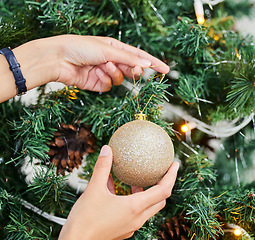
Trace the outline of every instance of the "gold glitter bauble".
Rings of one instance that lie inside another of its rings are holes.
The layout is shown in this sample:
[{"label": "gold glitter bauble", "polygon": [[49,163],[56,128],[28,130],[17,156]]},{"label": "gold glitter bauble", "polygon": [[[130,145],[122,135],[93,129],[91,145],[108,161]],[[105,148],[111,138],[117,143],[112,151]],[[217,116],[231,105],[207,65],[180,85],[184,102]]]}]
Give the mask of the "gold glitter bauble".
[{"label": "gold glitter bauble", "polygon": [[113,154],[113,165],[112,170],[115,176],[126,184],[133,186],[145,187],[153,185],[160,181],[167,171],[172,163],[174,158],[174,149],[173,144],[168,134],[159,126],[149,121],[143,120],[134,120],[123,125],[114,133],[109,142],[109,146],[112,148]]}]

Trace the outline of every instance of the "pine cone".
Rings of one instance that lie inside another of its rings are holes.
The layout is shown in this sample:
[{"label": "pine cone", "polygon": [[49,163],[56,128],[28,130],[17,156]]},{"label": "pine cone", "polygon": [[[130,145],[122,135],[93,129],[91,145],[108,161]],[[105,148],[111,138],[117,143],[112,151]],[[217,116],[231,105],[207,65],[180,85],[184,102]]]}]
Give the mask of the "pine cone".
[{"label": "pine cone", "polygon": [[159,229],[158,233],[161,238],[159,239],[168,240],[189,240],[188,234],[190,229],[190,225],[186,220],[184,217],[185,217],[185,214],[183,213],[173,217],[171,219],[167,219],[163,225],[162,226],[162,231],[160,230]]},{"label": "pine cone", "polygon": [[[190,224],[185,218],[186,214],[184,213],[183,213],[173,217],[171,219],[167,219],[163,225],[162,223],[162,230],[159,230],[158,233],[160,237],[159,239],[164,240],[190,240],[191,238],[193,239],[191,240],[196,240],[196,239],[195,235],[193,238],[191,237],[189,237],[189,233],[191,225]],[[216,216],[218,220],[219,221],[224,223],[223,218],[219,215]],[[217,239],[220,237],[215,236],[215,239]],[[224,227],[224,225],[221,226]]]},{"label": "pine cone", "polygon": [[79,124],[79,122],[73,125],[71,124],[66,124],[62,123],[60,128],[55,132],[54,137],[49,143],[50,149],[48,153],[50,157],[49,165],[54,163],[57,168],[57,174],[62,173],[64,176],[65,170],[71,173],[74,168],[78,168],[80,164],[81,166],[83,156],[88,153],[94,153],[96,148],[95,142],[95,138],[91,132],[90,127],[84,124]]}]

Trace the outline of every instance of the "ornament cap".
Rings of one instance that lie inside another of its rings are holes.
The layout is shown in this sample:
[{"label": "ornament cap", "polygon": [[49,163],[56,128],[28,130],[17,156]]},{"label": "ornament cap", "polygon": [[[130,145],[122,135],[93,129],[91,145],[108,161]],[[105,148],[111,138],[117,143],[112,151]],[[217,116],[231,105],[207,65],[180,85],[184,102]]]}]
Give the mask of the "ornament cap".
[{"label": "ornament cap", "polygon": [[138,113],[134,115],[136,121],[137,120],[146,120],[147,119],[147,115],[142,113]]}]

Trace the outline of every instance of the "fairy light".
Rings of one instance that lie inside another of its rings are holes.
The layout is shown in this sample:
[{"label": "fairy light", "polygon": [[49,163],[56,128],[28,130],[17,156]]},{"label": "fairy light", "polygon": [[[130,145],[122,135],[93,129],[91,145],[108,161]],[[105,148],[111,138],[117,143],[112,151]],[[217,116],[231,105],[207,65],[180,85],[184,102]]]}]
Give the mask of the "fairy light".
[{"label": "fairy light", "polygon": [[231,233],[235,236],[238,237],[242,236],[242,238],[244,238],[248,240],[252,240],[252,238],[244,229],[237,225],[230,223],[225,223],[225,229],[222,230],[227,233]]},{"label": "fairy light", "polygon": [[196,123],[194,122],[190,122],[183,124],[181,127],[181,131],[185,133],[192,130],[193,129],[197,127]]},{"label": "fairy light", "polygon": [[205,21],[204,16],[198,16],[197,19],[198,24],[202,25]]},{"label": "fairy light", "polygon": [[185,132],[189,131],[189,128],[187,124],[183,124],[181,127],[181,131],[185,133]]},{"label": "fairy light", "polygon": [[204,15],[203,3],[202,0],[194,0],[194,4],[195,12],[198,24],[202,25],[205,22]]},{"label": "fairy light", "polygon": [[234,233],[235,236],[241,236],[242,235],[242,231],[239,229],[235,229],[233,233]]},{"label": "fairy light", "polygon": [[211,10],[213,10],[213,7],[211,6],[217,5],[219,3],[225,1],[223,0],[194,0],[194,4],[195,12],[198,24],[202,25],[205,21],[204,14],[203,4],[208,4]]}]

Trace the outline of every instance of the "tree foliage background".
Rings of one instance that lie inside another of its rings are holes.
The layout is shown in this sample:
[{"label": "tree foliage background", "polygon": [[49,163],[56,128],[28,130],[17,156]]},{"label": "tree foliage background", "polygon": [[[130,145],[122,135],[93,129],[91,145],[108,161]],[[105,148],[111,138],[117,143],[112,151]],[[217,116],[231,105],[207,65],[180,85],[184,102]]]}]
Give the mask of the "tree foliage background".
[{"label": "tree foliage background", "polygon": [[[255,85],[254,74],[254,39],[250,36],[243,37],[235,28],[235,19],[244,15],[253,15],[253,4],[248,0],[226,0],[218,3],[211,8],[209,4],[204,4],[205,22],[201,25],[197,23],[193,1],[155,0],[118,0],[88,1],[76,0],[46,1],[0,0],[0,48],[8,46],[13,48],[30,40],[64,34],[96,35],[113,37],[131,45],[141,48],[165,61],[172,68],[161,84],[161,77],[156,74],[146,79],[141,79],[137,85],[141,88],[135,100],[132,91],[124,86],[113,88],[110,93],[101,94],[70,88],[66,88],[48,93],[43,85],[39,90],[37,103],[25,105],[21,100],[16,98],[1,104],[0,127],[0,239],[57,239],[61,226],[25,207],[24,200],[44,211],[65,219],[80,193],[66,184],[67,177],[56,173],[54,167],[48,165],[49,159],[50,142],[63,123],[73,125],[77,123],[90,125],[96,140],[97,149],[108,141],[112,133],[125,122],[130,121],[137,110],[136,100],[144,107],[151,95],[155,95],[145,109],[149,119],[165,128],[174,141],[176,156],[182,164],[173,193],[164,210],[148,221],[143,228],[134,235],[133,239],[146,239],[152,236],[157,239],[171,239],[171,231],[175,234],[173,239],[178,239],[177,232],[165,227],[167,220],[179,216],[184,216],[188,231],[181,234],[189,239],[242,239],[233,235],[233,224],[242,228],[242,238],[254,239],[255,217],[254,173],[249,170],[254,168],[255,127],[254,118]],[[28,184],[20,169],[26,158],[32,163],[35,158],[40,160],[33,182]],[[89,179],[99,150],[87,156],[82,178]],[[180,126],[187,121],[195,124],[195,128],[186,134],[180,132]],[[116,181],[120,195],[129,192],[128,187]],[[218,142],[218,148],[211,145]]]}]

